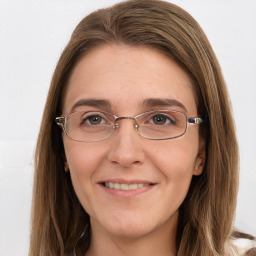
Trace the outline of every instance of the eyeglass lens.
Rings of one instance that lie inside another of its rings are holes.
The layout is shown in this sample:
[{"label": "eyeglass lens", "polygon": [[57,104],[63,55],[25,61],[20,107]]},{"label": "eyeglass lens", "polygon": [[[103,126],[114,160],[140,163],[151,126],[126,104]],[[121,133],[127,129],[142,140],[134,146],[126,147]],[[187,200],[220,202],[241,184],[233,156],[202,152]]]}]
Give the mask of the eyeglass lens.
[{"label": "eyeglass lens", "polygon": [[187,126],[187,118],[185,114],[181,112],[175,111],[151,111],[137,115],[136,117],[117,117],[109,113],[101,112],[75,112],[66,117],[65,127],[65,131],[68,136],[72,139],[79,141],[90,142],[103,140],[109,138],[113,133],[118,126],[115,124],[121,122],[121,119],[125,118],[134,119],[134,124],[137,124],[136,128],[141,136],[145,138],[154,140],[169,139],[181,136],[185,133]]}]

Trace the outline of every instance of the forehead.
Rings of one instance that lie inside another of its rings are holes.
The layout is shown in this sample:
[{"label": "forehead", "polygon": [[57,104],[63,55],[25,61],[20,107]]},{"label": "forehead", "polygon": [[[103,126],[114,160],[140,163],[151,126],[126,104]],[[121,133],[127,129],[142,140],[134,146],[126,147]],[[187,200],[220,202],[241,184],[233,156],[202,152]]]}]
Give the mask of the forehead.
[{"label": "forehead", "polygon": [[173,99],[182,103],[189,112],[196,114],[196,104],[191,81],[188,75],[172,60],[156,50],[145,47],[134,47],[123,45],[103,45],[92,50],[83,57],[75,67],[70,78],[67,91],[64,101],[63,115],[69,114],[76,103],[88,99],[107,100],[113,111],[122,112],[122,115],[127,114],[131,115],[147,109],[143,109],[143,103],[149,99]]}]

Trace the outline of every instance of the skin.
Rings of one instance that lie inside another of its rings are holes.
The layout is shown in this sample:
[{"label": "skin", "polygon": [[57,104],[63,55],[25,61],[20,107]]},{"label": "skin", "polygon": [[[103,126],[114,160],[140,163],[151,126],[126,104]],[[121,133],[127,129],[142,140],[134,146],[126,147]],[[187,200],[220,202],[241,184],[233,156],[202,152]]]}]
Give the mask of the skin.
[{"label": "skin", "polygon": [[[199,125],[190,125],[186,133],[181,137],[170,140],[158,141],[148,140],[139,136],[134,127],[134,121],[127,119],[120,120],[120,126],[110,138],[101,142],[83,143],[74,141],[64,135],[63,139],[67,162],[71,175],[72,182],[77,195],[83,207],[90,217],[91,222],[92,238],[91,245],[86,255],[175,255],[175,239],[177,228],[178,210],[186,195],[193,175],[201,175],[205,158],[204,141],[199,137]],[[186,113],[188,117],[197,117],[197,108],[191,82],[187,74],[173,61],[155,50],[144,47],[133,47],[122,45],[103,45],[94,49],[81,59],[74,69],[69,82],[69,86],[64,100],[63,117],[77,110],[97,110],[110,112],[118,116],[133,116],[154,109],[165,109],[182,111]],[[141,181],[155,184],[144,191],[117,193],[112,194],[99,183],[105,181],[118,181],[128,183],[132,181]],[[142,101],[153,98],[164,99],[175,99],[184,105],[187,111],[177,105],[144,105]],[[75,104],[82,99],[107,99],[112,106],[79,106],[72,110]]]}]

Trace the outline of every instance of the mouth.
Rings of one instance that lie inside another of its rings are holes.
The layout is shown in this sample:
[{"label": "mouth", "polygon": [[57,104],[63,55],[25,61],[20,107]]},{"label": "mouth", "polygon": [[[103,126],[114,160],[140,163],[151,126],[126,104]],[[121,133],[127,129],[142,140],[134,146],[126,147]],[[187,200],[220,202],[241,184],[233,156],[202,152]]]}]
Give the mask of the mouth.
[{"label": "mouth", "polygon": [[158,184],[159,183],[153,183],[149,181],[143,180],[138,180],[140,179],[134,180],[114,179],[110,180],[105,180],[98,183],[99,187],[101,188],[103,192],[115,197],[128,198],[134,198],[134,196],[137,196],[141,194],[146,194],[150,192],[150,191],[154,191]]},{"label": "mouth", "polygon": [[133,183],[129,184],[123,183],[105,182],[103,182],[102,185],[107,188],[115,190],[125,190],[123,191],[131,190],[135,190],[146,187],[154,185],[153,183]]}]

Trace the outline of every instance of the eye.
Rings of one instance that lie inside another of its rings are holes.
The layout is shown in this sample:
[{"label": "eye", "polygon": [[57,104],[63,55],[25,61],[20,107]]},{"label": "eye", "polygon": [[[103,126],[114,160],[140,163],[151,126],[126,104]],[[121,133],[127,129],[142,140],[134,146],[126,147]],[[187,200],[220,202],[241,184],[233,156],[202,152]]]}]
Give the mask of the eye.
[{"label": "eye", "polygon": [[168,115],[169,116],[162,114],[157,114],[153,116],[152,119],[153,123],[156,125],[162,125],[175,124],[175,119],[172,117]]},{"label": "eye", "polygon": [[86,115],[82,117],[82,121],[81,124],[91,125],[94,126],[99,125],[106,124],[108,123],[105,118],[98,114],[94,114],[92,115],[86,116]]},{"label": "eye", "polygon": [[97,125],[101,123],[103,119],[101,116],[93,115],[95,116],[91,116],[86,119],[86,122],[87,120],[90,124],[94,125]]}]

